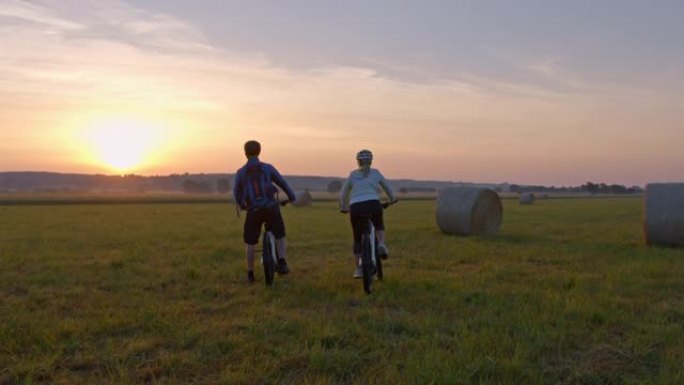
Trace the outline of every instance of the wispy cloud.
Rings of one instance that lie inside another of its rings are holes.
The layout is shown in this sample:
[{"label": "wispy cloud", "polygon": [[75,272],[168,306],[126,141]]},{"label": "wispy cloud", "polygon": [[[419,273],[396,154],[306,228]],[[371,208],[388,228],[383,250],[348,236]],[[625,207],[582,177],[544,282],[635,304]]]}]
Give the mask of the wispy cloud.
[{"label": "wispy cloud", "polygon": [[522,67],[526,69],[535,75],[552,82],[557,85],[573,91],[585,91],[590,90],[596,87],[583,80],[580,76],[572,72],[563,66],[563,62],[561,58],[557,56],[553,56],[522,64]]},{"label": "wispy cloud", "polygon": [[38,2],[32,2],[16,0],[8,0],[0,5],[0,16],[10,23],[27,23],[47,27],[53,27],[62,30],[77,30],[83,27],[81,24],[60,17],[47,7],[42,5]]},{"label": "wispy cloud", "polygon": [[[295,103],[299,99],[306,103],[332,99],[345,102],[335,107],[341,110],[356,108],[363,114],[367,105],[378,105],[363,94],[379,93],[390,99],[396,97],[398,102],[411,104],[409,99],[418,98],[425,101],[433,91],[456,102],[465,98],[506,93],[516,96],[549,96],[552,92],[536,86],[482,78],[468,74],[454,74],[448,77],[436,77],[416,69],[393,67],[398,76],[381,72],[371,67],[347,67],[331,66],[303,71],[288,70],[273,66],[264,56],[234,53],[210,46],[198,28],[169,15],[149,13],[116,0],[99,1],[68,1],[33,3],[13,1],[0,8],[0,17],[12,21],[0,27],[0,42],[4,48],[0,56],[0,70],[6,75],[2,91],[60,96],[77,103],[92,100],[94,95],[138,103],[149,103],[161,108],[166,103],[173,109],[185,104],[191,107],[263,103],[269,101],[280,102],[283,98]],[[557,72],[550,62],[533,68],[548,76],[556,76]]]},{"label": "wispy cloud", "polygon": [[[495,164],[514,158],[527,165],[546,160],[549,154],[571,160],[612,151],[606,144],[617,129],[633,133],[639,104],[647,99],[641,94],[589,81],[571,69],[561,55],[541,55],[537,58],[507,58],[509,66],[532,76],[526,80],[488,76],[460,71],[435,73],[408,65],[365,58],[355,66],[333,64],[300,70],[277,67],[264,52],[243,53],[212,45],[199,27],[169,15],[147,11],[117,0],[13,1],[0,2],[0,125],[11,127],[28,118],[17,111],[42,108],[43,114],[31,114],[32,119],[57,113],[61,109],[82,112],[107,109],[141,109],[192,121],[193,140],[209,144],[245,136],[275,136],[284,153],[303,148],[314,148],[309,153],[324,158],[334,151],[352,151],[362,142],[375,143],[377,150],[392,153],[401,152],[421,162],[443,162],[452,155],[464,160],[452,170],[445,166],[439,173],[462,173],[461,179],[481,180],[497,176]],[[491,171],[480,178],[467,168],[469,161]],[[672,134],[661,140],[645,139],[648,143],[672,142]],[[398,162],[394,170],[400,172],[405,163]],[[586,143],[587,135],[600,139]],[[485,153],[493,154],[490,160],[482,158]],[[576,148],[568,151],[571,142]]]},{"label": "wispy cloud", "polygon": [[164,106],[164,99],[174,108],[186,103],[194,108],[202,104],[212,105],[211,101],[202,99],[200,92],[178,80],[183,71],[183,60],[190,61],[195,54],[210,51],[198,30],[172,17],[144,12],[117,1],[69,1],[34,3],[14,1],[0,6],[0,17],[3,21],[0,31],[0,70],[4,80],[1,91],[39,98],[64,99],[59,102],[86,103],[92,100],[110,98],[116,101],[146,102]]}]

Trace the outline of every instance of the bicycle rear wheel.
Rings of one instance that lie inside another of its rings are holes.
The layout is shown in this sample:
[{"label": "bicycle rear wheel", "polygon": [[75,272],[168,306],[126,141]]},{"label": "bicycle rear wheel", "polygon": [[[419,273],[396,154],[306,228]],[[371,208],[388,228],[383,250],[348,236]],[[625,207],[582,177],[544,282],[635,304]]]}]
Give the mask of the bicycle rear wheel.
[{"label": "bicycle rear wheel", "polygon": [[367,231],[363,236],[362,243],[363,247],[362,258],[363,286],[366,294],[370,294],[372,292],[373,280],[373,266],[371,254],[372,250],[371,249],[371,241]]},{"label": "bicycle rear wheel", "polygon": [[275,247],[273,236],[270,232],[266,232],[263,237],[262,246],[262,261],[265,278],[265,282],[268,287],[272,286],[274,279],[274,275],[276,266],[275,261]]}]

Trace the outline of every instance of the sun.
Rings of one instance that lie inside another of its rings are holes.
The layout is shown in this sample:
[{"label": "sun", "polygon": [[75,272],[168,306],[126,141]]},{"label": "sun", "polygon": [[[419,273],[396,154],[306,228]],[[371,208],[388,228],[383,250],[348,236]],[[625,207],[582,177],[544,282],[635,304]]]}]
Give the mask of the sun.
[{"label": "sun", "polygon": [[110,120],[112,121],[101,122],[91,126],[86,135],[87,141],[94,161],[109,169],[118,173],[130,172],[140,168],[150,161],[156,147],[159,143],[159,137],[158,130],[151,125],[140,122],[128,120]]}]

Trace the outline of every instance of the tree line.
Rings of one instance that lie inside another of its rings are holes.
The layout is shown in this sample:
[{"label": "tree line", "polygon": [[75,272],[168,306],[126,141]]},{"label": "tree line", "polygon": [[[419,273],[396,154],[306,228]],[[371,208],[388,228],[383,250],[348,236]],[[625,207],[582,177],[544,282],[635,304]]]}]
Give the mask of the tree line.
[{"label": "tree line", "polygon": [[[514,193],[533,192],[564,193],[612,194],[611,195],[633,194],[642,193],[643,189],[638,186],[633,186],[629,187],[618,184],[612,184],[588,182],[579,186],[566,186],[558,187],[554,186],[532,185],[522,185],[514,184],[496,187],[495,190],[499,192],[509,191]],[[231,190],[231,183],[230,179],[222,178],[213,183],[203,180],[187,179],[182,182],[182,189],[184,193],[229,193]],[[434,193],[438,190],[433,187],[411,186],[403,186],[398,188],[398,192],[403,194],[408,193]],[[342,180],[333,180],[327,184],[326,189],[328,193],[337,193],[341,191],[343,184]]]},{"label": "tree line", "polygon": [[588,182],[579,186],[564,187],[524,185],[511,184],[509,188],[510,192],[518,193],[527,192],[544,192],[555,193],[553,192],[600,194],[610,194],[614,195],[629,194],[635,194],[642,193],[643,189],[639,186],[633,186],[629,187],[618,184],[612,184]]}]

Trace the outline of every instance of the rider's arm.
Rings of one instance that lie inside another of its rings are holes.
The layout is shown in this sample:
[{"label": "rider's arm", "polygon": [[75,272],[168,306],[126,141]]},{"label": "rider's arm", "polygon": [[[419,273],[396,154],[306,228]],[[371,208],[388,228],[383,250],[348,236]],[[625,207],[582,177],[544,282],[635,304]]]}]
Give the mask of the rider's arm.
[{"label": "rider's arm", "polygon": [[396,200],[396,199],[391,188],[382,174],[378,171],[379,180],[378,182],[388,197],[391,203],[392,202]]},{"label": "rider's arm", "polygon": [[289,200],[293,202],[297,199],[293,191],[289,186],[285,180],[277,170],[275,167],[271,166],[271,173],[273,182],[284,191],[287,195]]},{"label": "rider's arm", "polygon": [[350,194],[352,188],[352,184],[351,182],[352,178],[351,173],[350,175],[347,179],[343,185],[341,192],[340,199],[340,211],[341,211],[345,212],[349,210],[349,206]]},{"label": "rider's arm", "polygon": [[233,197],[235,202],[240,208],[245,209],[244,199],[243,192],[243,182],[244,174],[242,169],[237,171],[235,176],[235,180],[233,184]]}]

